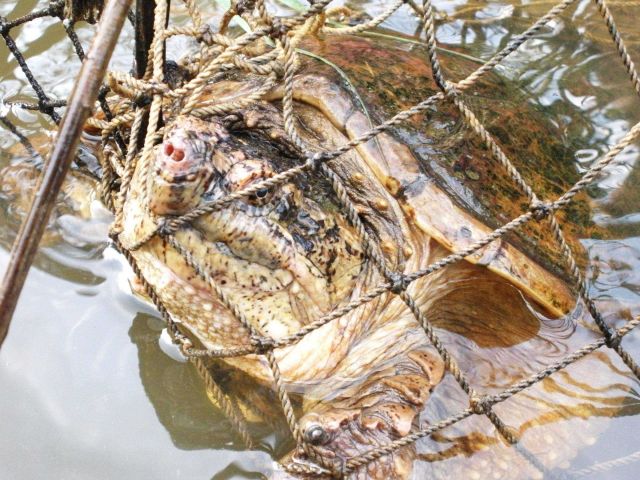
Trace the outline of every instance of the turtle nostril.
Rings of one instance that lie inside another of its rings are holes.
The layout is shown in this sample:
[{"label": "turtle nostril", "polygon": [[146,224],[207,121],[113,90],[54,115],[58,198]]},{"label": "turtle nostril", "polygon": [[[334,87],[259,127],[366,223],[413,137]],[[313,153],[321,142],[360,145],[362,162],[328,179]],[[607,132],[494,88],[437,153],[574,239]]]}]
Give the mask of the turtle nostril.
[{"label": "turtle nostril", "polygon": [[171,156],[174,151],[174,148],[173,144],[168,142],[169,143],[165,143],[164,147],[164,151],[165,155],[170,156]]},{"label": "turtle nostril", "polygon": [[174,149],[173,153],[171,156],[174,161],[179,162],[183,160],[185,156],[184,150],[180,149]]}]

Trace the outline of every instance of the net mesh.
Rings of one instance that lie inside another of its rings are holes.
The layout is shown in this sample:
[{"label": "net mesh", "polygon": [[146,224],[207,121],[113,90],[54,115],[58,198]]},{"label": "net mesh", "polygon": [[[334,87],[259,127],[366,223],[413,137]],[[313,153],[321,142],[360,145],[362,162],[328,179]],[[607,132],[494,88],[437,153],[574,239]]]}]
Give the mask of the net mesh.
[{"label": "net mesh", "polygon": [[[377,17],[353,27],[334,27],[327,21],[340,10],[331,8],[329,0],[314,0],[303,13],[289,17],[274,17],[262,0],[233,2],[216,30],[211,28],[194,0],[184,0],[191,20],[187,26],[168,25],[168,0],[158,0],[155,12],[154,36],[145,77],[139,79],[123,72],[110,72],[97,102],[105,115],[93,117],[89,123],[102,134],[102,199],[116,216],[111,232],[114,243],[130,263],[156,307],[166,321],[173,340],[196,365],[219,403],[249,447],[253,442],[243,424],[242,415],[218,388],[202,362],[209,357],[223,358],[251,354],[264,355],[270,367],[274,385],[296,444],[314,462],[284,465],[294,473],[345,476],[386,455],[474,415],[485,415],[508,443],[518,444],[518,434],[501,420],[492,408],[600,348],[613,349],[635,377],[640,378],[640,367],[620,343],[640,322],[637,316],[618,329],[609,328],[588,292],[587,285],[555,214],[567,206],[609,166],[614,163],[617,155],[640,136],[640,123],[633,126],[609,151],[592,165],[575,184],[556,198],[540,198],[468,105],[462,93],[473,89],[478,81],[573,4],[575,0],[564,0],[556,5],[468,77],[456,81],[446,78],[440,65],[434,31],[434,13],[431,2],[394,1]],[[468,407],[435,424],[411,431],[406,436],[338,463],[326,457],[304,437],[297,420],[275,356],[276,349],[295,344],[312,331],[389,292],[403,300],[443,360],[446,368],[468,396]],[[384,279],[353,300],[312,321],[294,334],[276,340],[259,333],[197,258],[175,235],[199,217],[224,209],[236,201],[256,194],[259,190],[283,184],[300,175],[320,175],[330,183],[351,225],[356,229],[369,260],[375,264]],[[329,167],[327,163],[415,115],[444,103],[455,106],[466,123],[499,164],[501,170],[528,199],[530,209],[461,251],[456,251],[421,270],[409,273],[393,270],[359,214],[339,176]],[[550,230],[564,258],[578,294],[603,336],[499,393],[484,396],[473,389],[462,370],[408,290],[412,283],[461,260],[530,222],[541,222]],[[164,99],[183,99],[178,115],[189,115],[202,118],[231,115],[258,102],[277,85],[283,86],[284,131],[301,152],[301,164],[177,217],[155,217],[156,227],[135,245],[125,248],[120,241],[124,206],[136,166],[149,173],[154,146],[161,141],[166,130],[162,122]],[[296,46],[307,36],[360,33],[374,28],[406,4],[415,11],[424,29],[432,73],[440,92],[419,102],[332,151],[311,151],[300,137],[294,118],[294,78],[299,62]],[[251,346],[213,349],[196,348],[137,266],[133,252],[157,236],[163,237],[208,286],[251,335]],[[65,18],[65,2],[58,1],[13,21],[0,17],[0,34],[35,92],[34,102],[13,102],[16,107],[40,111],[58,125],[66,101],[54,100],[44,91],[12,37],[12,30],[39,17],[59,18],[80,60],[85,54],[74,28],[76,21]],[[254,91],[240,99],[224,103],[202,102],[204,88],[228,72],[248,73],[261,79]],[[189,70],[192,79],[175,87],[166,82],[165,43],[168,38],[184,35],[198,41],[198,50],[180,61]],[[593,0],[608,29],[612,43],[635,91],[640,95],[640,79],[605,0]],[[19,139],[33,155],[37,154],[27,139],[7,117],[0,117],[2,124]],[[518,452],[544,474],[546,468],[521,445]],[[246,25],[245,34],[227,29],[233,17],[241,17]],[[107,96],[121,99],[114,113],[107,104]],[[75,10],[75,18],[90,18]]]}]

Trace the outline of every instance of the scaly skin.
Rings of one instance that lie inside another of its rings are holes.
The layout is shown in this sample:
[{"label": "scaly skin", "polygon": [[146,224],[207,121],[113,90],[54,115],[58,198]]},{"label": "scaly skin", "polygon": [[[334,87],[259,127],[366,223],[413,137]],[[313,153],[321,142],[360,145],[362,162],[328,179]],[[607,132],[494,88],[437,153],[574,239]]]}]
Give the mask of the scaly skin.
[{"label": "scaly skin", "polygon": [[[341,211],[327,183],[317,178],[309,177],[232,203],[229,207],[202,217],[175,235],[260,334],[278,339],[294,333],[303,326],[384,281],[376,267],[363,254],[360,239]],[[316,445],[339,465],[351,457],[406,435],[415,426],[433,388],[442,378],[443,364],[405,304],[395,295],[385,294],[305,336],[299,343],[275,351],[288,390],[304,394],[301,428],[308,441]],[[282,120],[276,108],[265,104],[244,114],[245,128],[231,133],[218,121],[178,117],[159,146],[148,179],[137,169],[125,208],[123,245],[132,245],[152,227],[151,215],[182,214],[195,207],[266,178],[288,166],[285,153],[290,147],[279,142]],[[249,346],[249,334],[220,301],[210,287],[164,239],[156,237],[133,253],[142,271],[173,316],[185,325],[202,344],[209,347]],[[407,272],[423,268],[449,253],[420,228],[358,152],[353,151],[328,164],[350,188],[349,193],[392,268]],[[434,303],[428,292],[439,292],[457,278],[466,278],[471,274],[499,278],[488,270],[463,262],[414,282],[408,290],[424,308]],[[409,447],[358,469],[353,478],[406,478],[411,471],[414,448]],[[320,139],[326,149],[345,141],[343,135],[307,107],[299,106],[300,119],[305,122],[305,140]],[[273,382],[263,356],[252,355],[225,360],[267,386]],[[304,452],[293,452],[288,461],[304,461]],[[142,202],[145,182],[149,189],[148,206]]]}]

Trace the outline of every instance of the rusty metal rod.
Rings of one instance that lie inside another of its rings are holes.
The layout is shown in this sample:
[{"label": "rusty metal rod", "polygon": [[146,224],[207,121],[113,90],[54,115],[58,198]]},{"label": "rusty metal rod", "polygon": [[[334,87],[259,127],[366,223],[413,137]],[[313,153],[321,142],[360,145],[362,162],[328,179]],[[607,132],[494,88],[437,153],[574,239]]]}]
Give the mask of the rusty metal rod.
[{"label": "rusty metal rod", "polygon": [[9,263],[0,291],[0,347],[6,337],[12,316],[27,275],[67,171],[76,153],[82,129],[86,120],[92,111],[111,56],[130,7],[133,0],[109,0],[102,14],[93,42],[79,73],[49,160],[45,165],[41,182],[31,205],[30,210],[20,230],[13,246]]}]

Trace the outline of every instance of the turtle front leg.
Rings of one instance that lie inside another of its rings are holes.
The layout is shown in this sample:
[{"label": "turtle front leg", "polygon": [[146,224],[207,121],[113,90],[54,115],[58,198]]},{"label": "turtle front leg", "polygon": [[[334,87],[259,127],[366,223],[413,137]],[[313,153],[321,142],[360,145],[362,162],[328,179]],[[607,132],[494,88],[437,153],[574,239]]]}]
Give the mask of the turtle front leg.
[{"label": "turtle front leg", "polygon": [[[415,424],[428,399],[433,388],[442,380],[445,365],[437,353],[430,350],[417,350],[409,353],[400,361],[368,377],[363,383],[342,393],[338,398],[317,405],[300,419],[300,427],[306,441],[316,447],[317,451],[339,467],[351,458],[387,444],[408,434]],[[411,474],[416,448],[409,446],[395,451],[355,470],[347,477],[354,479],[405,479]],[[294,454],[293,459],[306,460],[306,454],[300,449]]]}]

